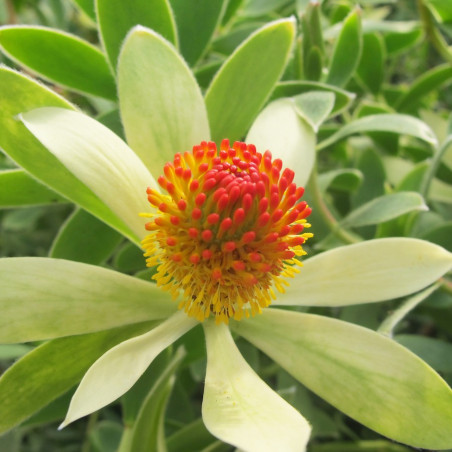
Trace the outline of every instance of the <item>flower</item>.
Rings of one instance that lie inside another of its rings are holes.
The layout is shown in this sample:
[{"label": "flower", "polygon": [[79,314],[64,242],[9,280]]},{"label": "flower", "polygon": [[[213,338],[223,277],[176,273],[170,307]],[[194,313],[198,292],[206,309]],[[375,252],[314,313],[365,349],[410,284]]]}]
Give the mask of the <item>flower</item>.
[{"label": "flower", "polygon": [[175,300],[182,290],[183,298],[179,305],[190,316],[202,321],[213,315],[217,324],[223,322],[227,324],[230,318],[237,320],[260,313],[261,309],[270,305],[274,286],[283,294],[285,281],[281,276],[292,277],[299,271],[292,265],[301,265],[297,257],[306,254],[301,245],[313,234],[300,232],[311,225],[305,221],[311,212],[306,202],[297,203],[305,191],[293,183],[294,172],[286,167],[281,175],[282,163],[280,159],[272,160],[271,152],[267,150],[264,155],[256,151],[255,145],[236,142],[230,148],[228,139],[224,139],[218,154],[215,142],[203,142],[191,152],[177,153],[173,163],[167,163],[164,167],[165,176],[159,177],[158,182],[169,195],[164,195],[148,187],[148,199],[159,213],[142,214],[153,219],[145,227],[151,232],[142,242],[149,267],[159,265],[157,274],[153,277],[162,288],[171,292]]},{"label": "flower", "polygon": [[[360,422],[389,437],[416,447],[441,448],[450,447],[452,391],[432,369],[394,341],[373,331],[330,318],[277,308],[273,306],[336,306],[384,300],[403,296],[428,286],[451,268],[451,254],[440,247],[417,239],[380,239],[334,249],[304,261],[303,269],[281,295],[259,315],[246,319],[248,310],[257,311],[269,301],[266,293],[272,282],[280,283],[278,272],[293,276],[294,253],[303,254],[299,233],[309,208],[279,195],[272,206],[271,185],[265,186],[274,221],[295,212],[294,217],[275,231],[266,229],[257,200],[240,191],[242,206],[235,209],[230,221],[237,227],[238,237],[216,245],[220,261],[201,254],[210,250],[208,227],[196,227],[200,239],[187,256],[177,255],[187,248],[176,249],[182,238],[187,246],[191,226],[184,201],[197,203],[197,196],[190,196],[190,184],[199,177],[191,173],[180,193],[185,196],[168,199],[155,180],[170,153],[188,151],[193,143],[210,138],[205,103],[189,71],[174,49],[156,34],[141,27],[132,31],[123,46],[118,75],[121,113],[130,147],[97,121],[68,108],[42,107],[19,115],[24,126],[57,158],[52,161],[57,173],[63,165],[75,177],[62,192],[90,209],[134,242],[144,242],[150,266],[161,261],[157,282],[174,293],[181,288],[185,291],[180,309],[156,286],[103,268],[61,260],[24,258],[0,260],[1,303],[14,303],[17,309],[5,310],[3,335],[24,340],[46,339],[90,333],[151,320],[159,323],[146,332],[131,334],[97,359],[84,376],[72,400],[63,426],[108,404],[129,390],[158,354],[202,320],[207,346],[207,366],[202,413],[207,428],[217,437],[245,451],[304,451],[311,429],[304,417],[260,379],[239,353],[230,330],[253,343],[304,384]],[[289,98],[272,102],[254,121],[246,141],[255,145],[271,163],[270,176],[276,163],[264,152],[270,148],[276,158],[289,161],[294,172],[281,173],[290,185],[277,188],[289,193],[292,175],[297,185],[303,185],[313,165],[313,132],[298,116]],[[167,98],[149,88],[148,69],[155,65],[142,56],[148,52],[170,62],[173,72],[160,75]],[[213,201],[204,220],[221,230],[223,197],[233,192],[212,191],[205,177],[206,198]],[[257,238],[274,239],[274,231],[289,248],[278,250],[259,242],[229,266],[225,264],[226,254]],[[164,167],[165,178],[159,181],[170,195],[180,176],[175,170],[191,159],[190,153],[176,155],[173,165]],[[206,293],[195,270],[197,255],[215,262],[209,270],[212,281]],[[212,163],[231,148],[223,142],[217,155],[207,142],[191,154],[195,160],[200,150]],[[160,210],[151,212],[146,235],[145,222],[137,214],[150,211],[144,192],[147,186],[149,202]],[[176,264],[186,258],[194,264],[187,281]],[[236,144],[238,155],[253,154],[255,148]],[[0,393],[17,367],[20,361],[0,380]],[[245,228],[242,218],[258,221],[253,227]],[[80,185],[89,189],[81,195],[70,188]],[[292,235],[288,242],[283,238],[286,224]],[[212,101],[213,87],[206,96],[208,106]],[[41,176],[52,184],[54,174]],[[221,281],[229,284],[228,292],[223,291]],[[172,228],[185,220],[184,228]],[[208,292],[218,288],[216,297]],[[301,192],[295,189],[296,202]],[[238,298],[230,299],[235,289]],[[257,219],[251,215],[257,207]]]}]

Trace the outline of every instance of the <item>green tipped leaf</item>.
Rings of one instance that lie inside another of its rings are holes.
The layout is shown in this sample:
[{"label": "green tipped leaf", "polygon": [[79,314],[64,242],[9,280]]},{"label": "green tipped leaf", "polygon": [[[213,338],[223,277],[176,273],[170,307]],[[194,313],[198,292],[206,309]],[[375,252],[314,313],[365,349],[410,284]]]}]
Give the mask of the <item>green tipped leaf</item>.
[{"label": "green tipped leaf", "polygon": [[247,322],[233,322],[233,329],[263,351],[303,384],[343,412],[375,431],[394,440],[416,447],[430,449],[448,449],[452,447],[452,390],[441,377],[422,360],[394,341],[368,329],[330,318],[273,309],[265,309],[262,314]]},{"label": "green tipped leaf", "polygon": [[357,133],[378,132],[390,132],[402,135],[409,135],[420,139],[430,144],[437,145],[437,139],[431,129],[422,121],[412,116],[400,114],[378,114],[363,117],[345,125],[337,132],[318,144],[317,149],[321,150],[349,136]]},{"label": "green tipped leaf", "polygon": [[96,0],[97,14],[102,41],[112,67],[116,69],[121,47],[128,32],[134,27],[139,24],[155,31],[174,44],[177,44],[177,37],[176,26],[170,5],[168,0]]},{"label": "green tipped leaf", "polygon": [[124,43],[119,61],[118,78],[120,105],[121,114],[128,143],[134,150],[156,178],[161,174],[164,164],[173,159],[175,153],[191,150],[193,145],[209,139],[210,132],[204,103],[201,92],[189,68],[173,46],[153,31],[137,26],[131,32]]},{"label": "green tipped leaf", "polygon": [[345,20],[338,38],[336,42],[330,64],[326,83],[342,87],[349,81],[358,65],[361,57],[362,45],[361,14],[360,10],[355,9]]},{"label": "green tipped leaf", "polygon": [[416,192],[401,192],[386,195],[376,198],[354,210],[341,221],[342,226],[353,227],[357,227],[377,224],[394,219],[406,213],[418,210],[429,210],[421,195]]},{"label": "green tipped leaf", "polygon": [[35,26],[11,26],[0,28],[0,46],[4,53],[19,64],[51,81],[73,90],[110,99],[116,99],[116,91],[114,79],[102,52],[89,43],[73,35],[56,30]]},{"label": "green tipped leaf", "polygon": [[452,268],[452,254],[441,247],[419,239],[403,238],[387,238],[367,241],[333,249],[306,260],[298,275],[291,281],[284,294],[280,295],[274,303],[280,305],[298,305],[341,306],[381,301],[401,297],[420,290],[434,282],[446,273]]},{"label": "green tipped leaf", "polygon": [[0,309],[2,313],[0,320],[0,343],[25,342],[92,332],[143,321],[166,318],[176,310],[176,304],[171,301],[171,297],[153,284],[110,270],[95,266],[64,260],[44,258],[23,258],[0,258]]},{"label": "green tipped leaf", "polygon": [[281,76],[285,67],[295,34],[295,24],[293,19],[283,19],[271,23],[253,33],[226,61],[217,73],[207,91],[205,98],[213,140],[218,141],[228,137],[232,141],[242,138],[269,96],[275,84]]}]

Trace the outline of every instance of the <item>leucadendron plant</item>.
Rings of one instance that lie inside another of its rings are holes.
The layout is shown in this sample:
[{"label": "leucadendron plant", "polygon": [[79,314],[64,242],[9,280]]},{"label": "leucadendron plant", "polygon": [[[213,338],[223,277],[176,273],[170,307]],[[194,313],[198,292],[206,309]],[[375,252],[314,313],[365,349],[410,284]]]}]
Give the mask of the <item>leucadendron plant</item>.
[{"label": "leucadendron plant", "polygon": [[[387,335],[333,318],[302,312],[304,306],[335,307],[391,300],[423,290],[410,301],[424,298],[437,287],[436,282],[452,268],[452,256],[446,249],[422,239],[399,237],[374,239],[334,248],[311,257],[304,257],[317,225],[308,223],[312,206],[303,201],[304,188],[315,166],[315,131],[333,110],[335,94],[316,91],[300,96],[275,100],[261,110],[287,64],[296,32],[293,18],[274,21],[257,30],[224,62],[203,95],[189,67],[172,44],[154,30],[140,26],[132,28],[118,52],[106,46],[111,62],[116,63],[120,114],[127,142],[49,89],[25,75],[6,67],[0,67],[2,150],[34,177],[65,199],[70,200],[143,249],[148,268],[155,269],[146,281],[100,266],[56,258],[21,257],[0,259],[0,339],[4,344],[47,340],[10,367],[0,379],[0,431],[6,432],[78,384],[61,428],[110,404],[130,390],[160,353],[200,324],[205,334],[207,361],[201,416],[210,434],[244,451],[305,451],[312,431],[309,422],[250,367],[235,344],[235,339],[242,336],[312,391],[357,421],[391,439],[419,448],[444,449],[452,447],[452,391],[445,381],[421,359]],[[139,451],[165,442],[161,418],[156,429],[152,403],[164,407],[171,385],[161,384],[145,400],[133,426],[124,435],[120,450]],[[420,121],[395,114],[385,120],[405,125],[403,132],[432,143],[434,134]],[[184,357],[176,352],[171,374]],[[261,64],[262,54],[271,55],[271,64]],[[49,196],[43,187],[38,196]],[[24,195],[33,198],[33,189]]]}]

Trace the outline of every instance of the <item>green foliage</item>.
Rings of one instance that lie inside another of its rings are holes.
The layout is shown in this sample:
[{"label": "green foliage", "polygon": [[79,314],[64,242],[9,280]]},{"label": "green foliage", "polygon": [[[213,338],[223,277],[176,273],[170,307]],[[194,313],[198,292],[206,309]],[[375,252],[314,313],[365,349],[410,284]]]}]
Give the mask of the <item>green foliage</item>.
[{"label": "green foliage", "polygon": [[[98,358],[121,341],[150,332],[147,320],[161,321],[177,309],[168,294],[148,281],[157,268],[146,269],[139,243],[143,222],[132,204],[137,195],[120,197],[129,159],[115,150],[107,130],[80,126],[66,145],[76,144],[77,153],[55,151],[40,138],[54,134],[51,118],[34,110],[46,106],[82,112],[96,119],[127,142],[156,180],[165,162],[203,140],[251,140],[262,152],[269,149],[295,171],[295,182],[306,185],[306,198],[313,210],[309,257],[301,271],[309,280],[295,278],[275,304],[286,297],[287,310],[234,325],[238,348],[258,376],[308,419],[312,426],[309,452],[409,451],[415,449],[387,441],[386,436],[410,445],[432,449],[451,449],[451,385],[452,283],[448,272],[452,247],[452,95],[452,9],[450,0],[420,0],[416,2],[332,0],[313,2],[306,0],[7,0],[0,4],[0,173],[0,335],[6,345],[0,345],[0,431],[0,451],[41,452],[231,451],[231,446],[209,432],[201,417],[201,397],[206,371],[206,345],[201,326],[192,330],[159,355],[128,393],[84,422],[54,431],[65,415],[76,384]],[[79,172],[94,134],[104,145],[99,166],[86,181]],[[217,404],[227,406],[228,396],[218,392]],[[146,185],[137,189],[146,207]],[[216,368],[217,379],[232,370]],[[33,122],[39,116],[48,130]],[[104,202],[108,192],[117,204]]]}]

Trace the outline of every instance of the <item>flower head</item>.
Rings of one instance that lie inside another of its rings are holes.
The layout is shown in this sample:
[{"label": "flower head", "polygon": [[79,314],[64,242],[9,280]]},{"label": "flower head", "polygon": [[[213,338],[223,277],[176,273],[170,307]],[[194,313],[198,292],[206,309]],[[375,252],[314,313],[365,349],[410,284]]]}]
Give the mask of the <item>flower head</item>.
[{"label": "flower head", "polygon": [[293,265],[301,265],[298,257],[306,254],[301,245],[313,234],[301,232],[311,225],[305,221],[311,210],[304,201],[297,204],[305,191],[293,182],[294,172],[287,168],[283,170],[281,160],[272,158],[272,152],[258,153],[254,145],[236,141],[231,148],[228,140],[224,139],[218,152],[215,142],[203,142],[190,152],[177,153],[173,162],[164,165],[164,174],[157,180],[167,195],[148,187],[148,201],[158,209],[157,213],[144,214],[152,219],[145,226],[150,233],[142,242],[149,267],[159,264],[157,273],[153,277],[162,288],[171,292],[176,299],[182,290],[183,298],[179,305],[190,316],[202,321],[212,315],[218,323],[228,323],[229,317],[237,320],[254,315],[269,305],[275,296],[272,285],[283,294],[286,281],[281,277],[293,277],[299,270]]}]

